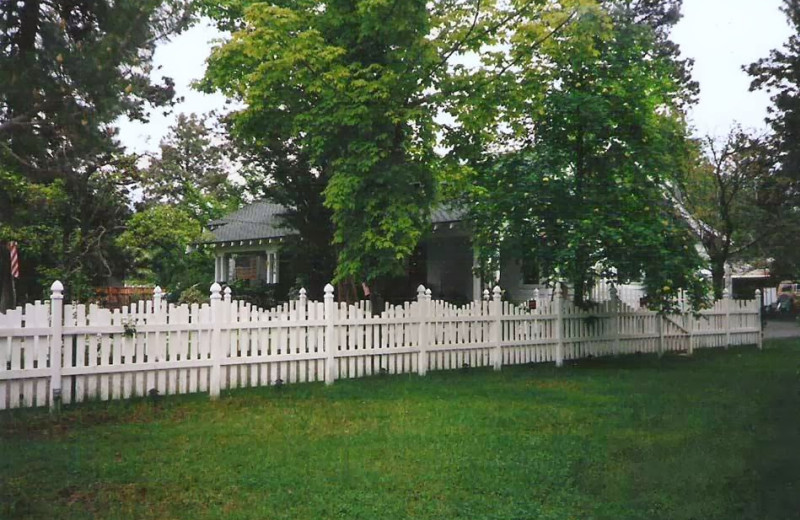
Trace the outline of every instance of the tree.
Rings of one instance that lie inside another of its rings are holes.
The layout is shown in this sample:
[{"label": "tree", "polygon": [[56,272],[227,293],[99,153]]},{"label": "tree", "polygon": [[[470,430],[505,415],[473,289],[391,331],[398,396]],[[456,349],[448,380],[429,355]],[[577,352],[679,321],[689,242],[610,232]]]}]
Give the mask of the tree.
[{"label": "tree", "polygon": [[246,166],[240,171],[246,180],[248,194],[255,199],[265,198],[283,206],[286,212],[280,216],[286,228],[296,230],[297,234],[285,238],[281,245],[281,254],[297,275],[300,286],[307,288],[309,298],[322,299],[324,286],[333,279],[336,262],[336,252],[333,246],[334,232],[331,211],[324,205],[326,180],[319,170],[314,167],[307,154],[295,146],[283,147],[280,142],[274,141],[267,143],[265,139],[259,137],[254,139],[243,138],[237,141],[237,149],[240,153],[239,161]]},{"label": "tree", "polygon": [[774,275],[786,278],[794,278],[800,269],[800,254],[795,236],[797,227],[800,223],[797,209],[800,205],[800,0],[784,0],[782,9],[795,32],[781,49],[772,50],[769,56],[744,68],[752,77],[751,90],[763,89],[771,94],[772,106],[768,108],[767,122],[770,126],[773,134],[770,143],[776,166],[769,179],[765,179],[764,186],[773,222],[780,223],[783,231],[771,234],[771,238],[758,246],[763,256],[773,258],[772,270]]},{"label": "tree", "polygon": [[[22,174],[5,169],[0,163],[0,237],[5,241],[25,242],[20,252],[21,257],[20,268],[22,276],[18,282],[11,281],[8,254],[0,253],[0,271],[4,278],[0,282],[0,289],[4,290],[0,298],[0,310],[8,309],[14,299],[24,301],[40,297],[37,280],[40,274],[35,271],[35,265],[47,264],[52,245],[61,243],[59,215],[63,213],[68,201],[61,182],[46,185],[30,182]],[[6,249],[3,242],[0,247]]]},{"label": "tree", "polygon": [[150,159],[149,164],[139,172],[138,183],[144,193],[143,202],[145,206],[157,204],[170,204],[180,206],[194,215],[195,219],[204,223],[217,218],[241,205],[241,188],[230,180],[232,149],[222,134],[208,127],[208,119],[194,114],[180,114],[168,134],[160,143],[160,155]]},{"label": "tree", "polygon": [[143,200],[137,204],[137,212],[130,220],[116,243],[132,256],[136,276],[149,283],[155,283],[167,290],[182,290],[199,283],[204,283],[213,278],[213,259],[211,253],[199,245],[211,236],[205,230],[210,221],[217,219],[238,208],[241,203],[241,187],[229,179],[229,172],[233,151],[228,143],[208,126],[206,118],[180,114],[166,137],[160,142],[160,155],[152,158],[147,166],[137,172],[138,185],[143,193]]},{"label": "tree", "polygon": [[698,153],[697,163],[689,169],[680,190],[676,195],[676,203],[687,210],[694,222],[693,228],[710,260],[714,292],[717,299],[723,296],[725,267],[732,259],[741,258],[757,246],[766,242],[783,227],[781,222],[773,218],[765,186],[769,183],[774,161],[765,139],[753,136],[735,127],[721,143],[710,137],[706,137],[703,153]]},{"label": "tree", "polygon": [[[221,29],[233,31],[232,39],[212,54],[203,84],[205,90],[218,90],[244,103],[245,108],[231,116],[233,132],[272,153],[296,150],[308,165],[316,185],[324,186],[324,203],[333,221],[333,241],[338,253],[336,280],[368,281],[371,285],[401,272],[427,227],[431,205],[435,199],[440,160],[434,149],[450,128],[436,119],[437,114],[457,103],[448,97],[458,89],[466,89],[473,76],[486,74],[459,66],[457,58],[507,44],[520,26],[533,31],[544,5],[538,1],[488,2],[339,0],[331,2],[294,0],[274,5],[236,0],[222,3],[205,2],[205,13],[217,20]],[[501,72],[508,82],[513,74],[513,63],[496,56],[493,74]]]},{"label": "tree", "polygon": [[[540,55],[527,68],[529,81],[510,91],[503,105],[520,108],[504,113],[507,131],[495,157],[474,162],[466,202],[472,213],[479,250],[487,271],[493,271],[499,260],[499,251],[509,248],[536,261],[549,280],[565,279],[572,284],[575,304],[583,306],[588,290],[600,275],[621,282],[644,277],[651,302],[668,308],[678,287],[690,290],[699,305],[704,289],[697,273],[701,264],[693,248],[690,232],[667,201],[666,188],[677,178],[685,162],[687,149],[682,107],[692,99],[696,87],[687,80],[687,64],[676,60],[674,46],[666,38],[674,16],[657,16],[659,3],[584,2],[578,16],[556,37],[542,44]],[[516,43],[524,49],[531,41],[522,39]]]},{"label": "tree", "polygon": [[129,252],[133,259],[137,277],[145,282],[159,285],[166,290],[179,292],[198,283],[206,283],[214,278],[213,257],[209,251],[193,246],[207,238],[202,226],[193,214],[185,208],[176,205],[158,204],[134,214],[128,222],[125,230],[117,240],[117,244]]},{"label": "tree", "polygon": [[[780,171],[787,180],[800,181],[800,90],[800,16],[800,0],[784,0],[782,9],[795,31],[793,35],[781,50],[773,50],[768,58],[763,58],[745,68],[753,78],[750,90],[763,89],[771,93],[773,106],[769,107],[767,121],[775,134]],[[792,187],[792,194],[796,195],[796,187]]]},{"label": "tree", "polygon": [[[121,116],[145,120],[147,106],[166,106],[174,94],[171,81],[165,77],[161,86],[150,81],[151,60],[156,43],[185,27],[189,21],[186,2],[175,0],[135,0],[93,2],[68,0],[27,0],[0,4],[0,166],[6,172],[21,176],[27,186],[60,186],[68,201],[56,222],[43,221],[41,225],[54,225],[52,236],[61,238],[47,257],[32,257],[48,263],[38,266],[39,271],[59,272],[90,281],[99,281],[115,268],[109,264],[119,256],[106,246],[113,248],[113,234],[122,230],[118,223],[127,211],[124,171],[129,165],[115,139],[114,122]],[[21,254],[35,250],[36,237],[14,231],[12,236],[21,242]],[[7,294],[8,273],[6,260],[0,262],[0,294]],[[8,211],[17,214],[26,209],[16,205]],[[8,304],[8,300],[0,298],[0,308]],[[0,238],[3,243],[12,238],[10,234]],[[0,256],[6,255],[5,248],[0,246]],[[13,199],[20,205],[25,197]]]}]

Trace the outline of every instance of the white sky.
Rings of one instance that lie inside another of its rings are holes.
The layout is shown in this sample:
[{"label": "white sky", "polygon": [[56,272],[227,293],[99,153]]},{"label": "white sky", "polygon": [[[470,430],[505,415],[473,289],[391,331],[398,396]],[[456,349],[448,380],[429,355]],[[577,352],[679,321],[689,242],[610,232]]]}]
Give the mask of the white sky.
[{"label": "white sky", "polygon": [[[780,11],[781,0],[684,0],[683,11],[684,16],[673,32],[673,38],[681,47],[684,56],[695,59],[693,74],[701,89],[699,102],[690,112],[690,121],[698,135],[725,135],[735,121],[746,128],[763,129],[769,97],[765,92],[748,92],[750,80],[741,67],[768,55],[770,50],[782,46],[791,33],[784,16]],[[220,95],[206,95],[192,90],[189,84],[203,75],[204,62],[211,48],[211,41],[222,36],[209,26],[201,24],[158,49],[155,56],[155,65],[163,67],[154,73],[155,77],[170,76],[175,80],[177,95],[185,97],[185,101],[177,106],[171,115],[165,116],[159,111],[153,113],[149,124],[124,122],[120,124],[120,140],[132,152],[142,153],[156,151],[160,140],[165,136],[177,113],[184,112],[204,113],[213,110],[224,110],[226,100]]]}]

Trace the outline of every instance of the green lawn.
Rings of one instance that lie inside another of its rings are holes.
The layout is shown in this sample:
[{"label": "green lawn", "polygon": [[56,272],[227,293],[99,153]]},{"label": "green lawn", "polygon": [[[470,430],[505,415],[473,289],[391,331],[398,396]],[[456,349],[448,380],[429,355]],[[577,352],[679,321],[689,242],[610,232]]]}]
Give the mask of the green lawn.
[{"label": "green lawn", "polygon": [[319,384],[237,391],[213,403],[203,395],[165,399],[161,402],[103,403],[66,409],[57,420],[40,411],[0,413],[0,518],[307,519],[341,518],[630,519],[800,519],[800,341],[767,342],[762,353],[751,347],[719,351],[698,351],[693,358],[642,356],[588,360],[557,370],[551,365],[504,368],[501,373],[479,370],[341,381],[328,388]]}]

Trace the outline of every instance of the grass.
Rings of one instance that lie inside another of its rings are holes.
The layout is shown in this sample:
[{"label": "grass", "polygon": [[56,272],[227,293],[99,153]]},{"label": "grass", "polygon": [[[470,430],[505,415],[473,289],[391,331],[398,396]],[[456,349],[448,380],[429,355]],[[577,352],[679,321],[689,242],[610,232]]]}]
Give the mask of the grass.
[{"label": "grass", "polygon": [[305,519],[457,519],[800,519],[800,341],[768,342],[763,353],[751,348],[697,352],[693,358],[642,356],[588,360],[557,370],[551,365],[505,367],[500,373],[478,370],[340,381],[331,387],[314,384],[236,391],[213,403],[204,395],[165,398],[160,402],[95,403],[67,409],[56,419],[41,411],[18,411],[0,414],[0,518]]}]

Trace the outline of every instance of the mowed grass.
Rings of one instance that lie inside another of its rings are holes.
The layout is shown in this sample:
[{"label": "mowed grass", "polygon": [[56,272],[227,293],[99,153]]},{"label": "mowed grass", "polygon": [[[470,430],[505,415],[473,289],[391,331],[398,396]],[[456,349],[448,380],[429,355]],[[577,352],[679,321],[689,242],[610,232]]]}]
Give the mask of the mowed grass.
[{"label": "mowed grass", "polygon": [[235,391],[212,403],[204,395],[77,406],[52,419],[43,411],[0,413],[0,518],[305,519],[704,519],[800,519],[800,341],[775,341],[759,352],[752,347],[698,352],[693,356],[639,356],[586,360],[557,369],[551,365],[506,367],[500,372],[470,370],[415,376],[388,376],[337,382],[331,387],[315,384]]}]

